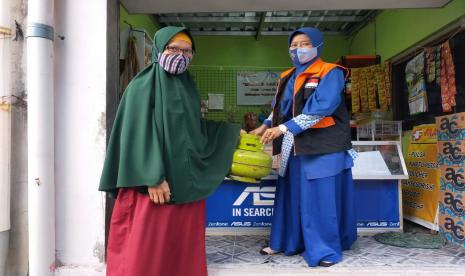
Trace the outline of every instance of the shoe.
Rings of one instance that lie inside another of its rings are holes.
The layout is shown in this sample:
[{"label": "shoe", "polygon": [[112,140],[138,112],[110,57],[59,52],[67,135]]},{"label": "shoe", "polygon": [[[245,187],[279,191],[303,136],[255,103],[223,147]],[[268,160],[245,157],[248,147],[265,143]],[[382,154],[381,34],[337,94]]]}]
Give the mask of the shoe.
[{"label": "shoe", "polygon": [[280,253],[277,251],[272,250],[270,247],[266,247],[264,248],[263,248],[258,252],[262,255],[274,255]]},{"label": "shoe", "polygon": [[332,262],[326,261],[320,261],[318,265],[324,267],[329,267],[334,265],[337,264]]}]

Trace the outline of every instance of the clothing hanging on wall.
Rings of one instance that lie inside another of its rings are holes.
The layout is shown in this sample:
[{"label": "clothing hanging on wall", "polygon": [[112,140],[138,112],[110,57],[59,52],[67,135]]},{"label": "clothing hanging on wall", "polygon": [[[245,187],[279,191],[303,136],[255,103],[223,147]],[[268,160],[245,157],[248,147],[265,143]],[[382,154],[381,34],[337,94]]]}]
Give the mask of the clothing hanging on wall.
[{"label": "clothing hanging on wall", "polygon": [[452,107],[456,106],[455,96],[457,92],[456,90],[455,77],[455,69],[453,60],[449,41],[445,41],[441,46],[441,77],[440,81],[441,85],[441,97],[442,107],[444,112],[452,112]]},{"label": "clothing hanging on wall", "polygon": [[131,80],[140,70],[141,69],[139,63],[137,59],[137,51],[135,42],[135,38],[130,35],[128,40],[128,44],[127,48],[128,50],[127,55],[124,61],[124,67],[122,72],[120,76],[120,90],[119,97],[121,100],[122,94],[123,94],[125,89]]}]

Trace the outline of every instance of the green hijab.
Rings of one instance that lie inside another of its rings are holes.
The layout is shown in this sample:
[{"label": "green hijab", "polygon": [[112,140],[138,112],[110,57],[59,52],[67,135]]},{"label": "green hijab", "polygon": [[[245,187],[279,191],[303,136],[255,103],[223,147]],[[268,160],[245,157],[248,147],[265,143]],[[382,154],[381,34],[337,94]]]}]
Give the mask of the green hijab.
[{"label": "green hijab", "polygon": [[201,118],[200,107],[200,99],[195,84],[187,71],[179,75],[171,75],[158,65],[157,58],[173,36],[180,32],[188,33],[185,28],[169,26],[161,29],[155,34],[153,60],[152,64],[138,74],[130,83],[126,89],[118,109],[108,145],[106,157],[100,182],[99,190],[116,194],[118,187],[136,187],[147,192],[147,186],[158,186],[165,179],[169,184],[171,192],[171,203],[183,203],[195,201],[205,198],[215,190],[227,174],[231,166],[233,153],[236,147],[241,126],[222,122],[207,121]]}]

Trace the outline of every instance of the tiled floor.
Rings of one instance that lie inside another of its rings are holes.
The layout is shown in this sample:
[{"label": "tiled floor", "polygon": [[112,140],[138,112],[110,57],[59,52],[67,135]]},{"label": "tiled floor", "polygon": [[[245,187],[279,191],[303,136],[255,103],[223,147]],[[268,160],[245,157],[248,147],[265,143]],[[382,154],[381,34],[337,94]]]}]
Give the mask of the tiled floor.
[{"label": "tiled floor", "polygon": [[[439,266],[443,267],[458,266],[465,268],[465,250],[449,246],[439,249],[402,248],[379,243],[372,237],[359,237],[359,238],[353,249],[345,252],[343,261],[338,266],[352,267],[375,266],[423,266]],[[266,264],[270,266],[276,266],[307,267],[306,263],[300,255],[290,256],[285,256],[281,254],[269,256],[263,256],[259,254],[259,250],[267,244],[267,237],[263,236],[209,236],[207,239],[207,259],[209,265],[220,264]]]},{"label": "tiled floor", "polygon": [[[310,269],[300,255],[288,257],[282,255],[268,256],[261,256],[258,251],[267,244],[268,236],[248,235],[230,235],[228,236],[207,236],[206,246],[209,276],[300,276],[312,274],[347,276],[420,276],[465,276],[465,250],[448,246],[438,249],[413,249],[390,246],[376,242],[373,237],[359,237],[358,241],[352,250],[344,252],[344,258],[342,262],[329,268],[318,267]],[[69,266],[60,268],[53,274],[59,276],[98,276],[105,275],[105,266],[96,267],[75,267]],[[407,223],[404,228],[408,231],[425,232],[429,233],[429,230],[413,226]]]},{"label": "tiled floor", "polygon": [[[356,272],[369,267],[374,268],[382,275],[384,270],[389,275],[411,275],[413,270],[419,272],[412,275],[433,275],[449,272],[455,275],[465,275],[465,249],[448,246],[438,249],[401,248],[378,243],[372,236],[359,237],[352,250],[344,251],[344,258],[342,262],[330,268],[332,272],[347,270],[347,275],[360,275]],[[242,267],[250,272],[251,266],[260,271],[271,271],[267,275],[296,275],[304,271],[315,271],[319,269],[309,269],[306,263],[300,255],[287,257],[283,255],[263,256],[259,254],[259,250],[267,244],[268,236],[246,235],[236,235],[234,236],[207,236],[206,250],[210,275],[246,275],[240,272]],[[222,271],[237,271],[230,274],[218,273]],[[319,268],[321,272],[326,268]],[[393,273],[397,269],[399,273]],[[423,271],[431,274],[421,273]]]}]

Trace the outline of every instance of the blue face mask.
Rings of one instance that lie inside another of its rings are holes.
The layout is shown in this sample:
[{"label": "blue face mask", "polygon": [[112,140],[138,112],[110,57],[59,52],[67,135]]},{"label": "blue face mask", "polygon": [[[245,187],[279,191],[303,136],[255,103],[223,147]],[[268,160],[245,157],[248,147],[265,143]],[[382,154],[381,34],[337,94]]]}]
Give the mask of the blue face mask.
[{"label": "blue face mask", "polygon": [[289,51],[290,56],[294,64],[304,64],[314,59],[318,54],[318,49],[321,45],[322,44],[318,45],[318,46],[310,48],[301,48],[301,47],[290,50]]}]

